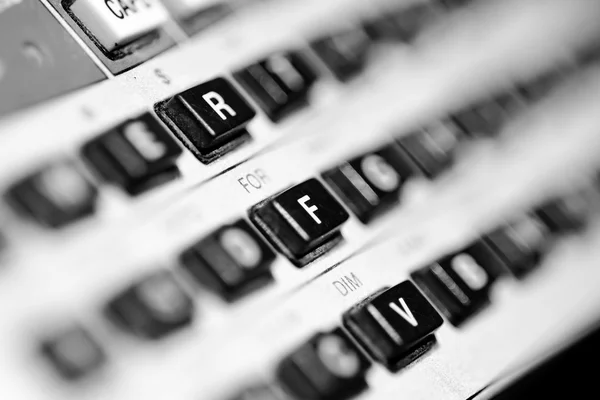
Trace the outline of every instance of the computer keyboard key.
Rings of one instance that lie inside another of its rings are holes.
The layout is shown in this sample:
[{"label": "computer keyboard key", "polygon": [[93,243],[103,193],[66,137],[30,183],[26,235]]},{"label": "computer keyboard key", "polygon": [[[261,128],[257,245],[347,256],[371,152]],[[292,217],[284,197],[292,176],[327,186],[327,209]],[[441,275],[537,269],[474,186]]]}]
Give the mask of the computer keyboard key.
[{"label": "computer keyboard key", "polygon": [[109,318],[125,329],[138,336],[151,339],[158,339],[166,336],[190,324],[192,320],[194,308],[190,298],[176,280],[172,273],[165,271],[159,271],[145,277],[129,287],[110,301],[105,310]]},{"label": "computer keyboard key", "polygon": [[367,61],[372,42],[364,30],[359,28],[341,31],[329,36],[318,39],[311,43],[311,47],[323,62],[331,71],[337,79],[343,82],[347,81],[353,78],[363,70]]},{"label": "computer keyboard key", "polygon": [[591,199],[583,192],[575,192],[564,196],[550,199],[545,202],[536,208],[534,212],[552,233],[559,234],[573,233],[582,230],[587,224],[592,210]]},{"label": "computer keyboard key", "polygon": [[421,171],[429,178],[435,178],[450,167],[454,161],[455,153],[464,136],[454,124],[441,122],[437,124],[401,137],[397,140],[401,147],[405,150],[418,166]]},{"label": "computer keyboard key", "polygon": [[6,198],[16,211],[26,215],[46,226],[57,228],[74,222],[93,213],[96,207],[97,195],[97,190],[72,161],[57,161],[22,179],[9,188],[6,194]]},{"label": "computer keyboard key", "polygon": [[283,359],[277,367],[276,372],[277,379],[282,388],[294,398],[322,400],[342,400],[351,398],[367,388],[365,376],[370,364],[360,351],[339,328],[329,333],[318,333]]},{"label": "computer keyboard key", "polygon": [[418,173],[418,169],[408,156],[397,144],[393,143],[375,151],[364,154],[323,173],[323,177],[329,185],[359,219],[365,223],[398,201],[402,186],[409,179]]},{"label": "computer keyboard key", "polygon": [[549,243],[550,236],[550,232],[547,226],[538,218],[534,215],[527,214],[499,228],[485,236],[484,240],[492,247],[502,260],[508,271],[514,276],[518,278],[522,278],[537,267],[546,251]]},{"label": "computer keyboard key", "polygon": [[271,242],[277,248],[294,262],[298,266],[303,266],[325,252],[330,249],[342,240],[340,229],[349,216],[344,209],[318,180],[310,179],[268,199],[254,206],[250,211],[250,218],[258,228]]},{"label": "computer keyboard key", "polygon": [[317,75],[314,68],[300,52],[292,51],[291,52],[277,53],[238,71],[233,74],[235,78],[250,94],[256,102],[272,121],[277,122],[294,111],[306,105],[308,93],[317,79]]},{"label": "computer keyboard key", "polygon": [[516,93],[505,93],[494,98],[485,100],[473,106],[462,110],[454,114],[452,118],[465,135],[476,137],[487,137],[496,135],[512,114],[524,107],[525,103]]},{"label": "computer keyboard key", "polygon": [[223,153],[236,147],[250,137],[244,128],[255,117],[255,112],[234,87],[225,78],[217,78],[187,90],[166,101],[159,103],[155,106],[157,113],[191,152],[202,162],[210,162]]},{"label": "computer keyboard key", "polygon": [[418,285],[442,312],[453,325],[458,326],[474,315],[489,303],[489,291],[496,278],[504,273],[506,267],[496,253],[484,241],[479,241],[463,250],[444,257],[428,266],[415,271],[411,276]]},{"label": "computer keyboard key", "polygon": [[130,0],[107,0],[103,1],[85,0],[75,0],[66,10],[73,16],[86,32],[90,32],[93,38],[108,52],[112,51],[130,43],[135,40],[160,28],[169,18],[168,13],[160,1],[156,0],[146,0],[142,1]]},{"label": "computer keyboard key", "polygon": [[252,229],[246,221],[240,220],[233,224],[221,227],[183,252],[180,258],[184,269],[197,280],[215,291],[227,300],[233,300],[272,281],[270,266],[275,258],[275,254],[267,245]]},{"label": "computer keyboard key", "polygon": [[419,32],[439,14],[440,8],[431,3],[418,3],[389,11],[364,23],[364,27],[366,32],[370,38],[376,41],[393,41],[408,42],[415,38]]},{"label": "computer keyboard key", "polygon": [[137,194],[178,176],[178,171],[174,161],[181,153],[181,148],[164,128],[148,113],[126,122],[85,144],[82,151],[84,157],[103,178],[118,185],[131,194]]},{"label": "computer keyboard key", "polygon": [[56,372],[63,378],[70,381],[80,380],[99,370],[106,362],[106,354],[95,338],[84,328],[78,325],[74,325],[54,335],[43,339],[40,344],[40,350],[41,354],[53,367]]},{"label": "computer keyboard key", "polygon": [[352,308],[343,315],[344,326],[358,343],[363,347],[372,358],[386,366],[390,371],[395,371],[407,365],[422,355],[434,345],[436,341],[433,334],[443,323],[442,318],[428,301],[412,282],[405,281],[391,288],[385,288],[369,297]]}]

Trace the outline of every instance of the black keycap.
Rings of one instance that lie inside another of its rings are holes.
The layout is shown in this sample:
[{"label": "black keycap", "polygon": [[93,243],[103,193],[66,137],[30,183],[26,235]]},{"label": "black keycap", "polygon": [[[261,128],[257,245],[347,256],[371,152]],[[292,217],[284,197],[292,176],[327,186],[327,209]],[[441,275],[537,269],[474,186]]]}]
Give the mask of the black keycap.
[{"label": "black keycap", "polygon": [[290,393],[294,398],[322,400],[344,400],[356,395],[367,388],[365,376],[370,364],[360,352],[338,328],[331,333],[319,333],[288,355],[279,363],[276,373],[278,381],[284,390]]},{"label": "black keycap", "polygon": [[303,266],[334,246],[341,241],[342,237],[339,231],[341,226],[350,216],[344,209],[324,187],[321,183],[314,179],[310,179],[256,205],[250,211],[251,219],[262,233],[283,253],[287,256],[298,266]]},{"label": "black keycap", "polygon": [[386,12],[379,16],[368,21],[364,24],[365,30],[371,39],[378,41],[392,41],[409,42],[426,26],[438,16],[440,12],[440,8],[431,3],[419,3]]},{"label": "black keycap", "polygon": [[584,229],[588,222],[593,205],[589,202],[594,201],[588,194],[583,191],[579,191],[564,196],[550,199],[535,209],[535,213],[546,225],[552,233],[559,234],[573,233]]},{"label": "black keycap", "polygon": [[530,102],[535,102],[543,98],[547,95],[570,75],[577,71],[577,66],[573,63],[569,62],[565,62],[542,74],[520,85],[519,88],[520,93]]},{"label": "black keycap", "polygon": [[419,286],[442,312],[453,325],[458,326],[476,313],[489,303],[489,291],[495,279],[505,271],[505,267],[498,255],[483,241],[479,241],[462,251],[446,256],[434,263],[413,273],[412,277]]},{"label": "black keycap", "polygon": [[394,143],[375,151],[364,154],[323,173],[323,177],[332,188],[358,218],[365,223],[398,201],[399,195],[403,184],[417,173],[417,168],[406,153]]},{"label": "black keycap", "polygon": [[115,297],[107,306],[106,312],[111,319],[124,328],[141,337],[153,339],[161,338],[186,326],[192,321],[193,307],[192,301],[177,282],[172,274],[166,271],[159,271],[148,276],[137,282]]},{"label": "black keycap", "polygon": [[275,258],[274,253],[243,219],[233,224],[222,227],[188,249],[182,253],[181,259],[184,269],[199,281],[211,288],[227,300],[233,300],[272,281],[270,266]]},{"label": "black keycap", "polygon": [[512,115],[524,107],[524,101],[515,93],[508,92],[494,98],[485,100],[471,107],[469,107],[454,114],[452,118],[465,135],[476,137],[488,137],[496,135]]},{"label": "black keycap", "polygon": [[350,80],[363,70],[367,61],[370,47],[372,43],[364,30],[357,28],[338,32],[332,35],[318,39],[311,43],[311,47],[319,57],[331,71],[337,79],[344,82]]},{"label": "black keycap", "polygon": [[287,52],[274,54],[233,74],[237,81],[250,93],[253,98],[272,121],[278,121],[292,112],[306,105],[307,101],[307,96],[317,77],[315,70],[300,52]]},{"label": "black keycap", "polygon": [[523,216],[497,229],[483,239],[492,247],[502,260],[507,269],[516,277],[520,278],[525,276],[539,265],[540,261],[547,249],[549,241],[550,233],[546,225],[534,215],[523,215]]},{"label": "black keycap", "polygon": [[91,214],[95,211],[97,198],[97,190],[75,165],[69,161],[60,161],[48,165],[14,184],[7,192],[7,201],[18,211],[49,227],[61,227]]},{"label": "black keycap", "polygon": [[357,342],[361,344],[371,357],[384,365],[393,372],[405,366],[429,350],[435,343],[434,331],[441,326],[443,322],[442,318],[411,281],[405,281],[393,287],[377,292],[345,313],[343,317],[344,325]]},{"label": "black keycap", "polygon": [[399,138],[398,142],[402,148],[406,151],[415,162],[423,173],[430,178],[434,178],[449,168],[454,161],[456,150],[464,136],[454,124],[440,122],[439,124],[431,126],[423,130],[417,131]]},{"label": "black keycap", "polygon": [[229,82],[222,78],[217,78],[192,88],[166,101],[157,104],[155,108],[158,114],[173,131],[187,148],[191,150],[198,159],[203,162],[210,162],[225,152],[238,146],[250,137],[244,127],[255,116],[255,112]]},{"label": "black keycap", "polygon": [[131,194],[137,194],[178,176],[178,171],[174,163],[176,159],[181,153],[181,148],[164,128],[147,112],[139,117],[126,122],[87,143],[82,149],[83,156],[105,180],[115,183]]},{"label": "black keycap", "polygon": [[106,356],[104,351],[96,340],[85,328],[76,325],[68,328],[50,337],[43,339],[40,345],[40,350],[42,355],[54,368],[57,373],[66,380],[78,380],[88,376],[101,368],[106,363]]}]

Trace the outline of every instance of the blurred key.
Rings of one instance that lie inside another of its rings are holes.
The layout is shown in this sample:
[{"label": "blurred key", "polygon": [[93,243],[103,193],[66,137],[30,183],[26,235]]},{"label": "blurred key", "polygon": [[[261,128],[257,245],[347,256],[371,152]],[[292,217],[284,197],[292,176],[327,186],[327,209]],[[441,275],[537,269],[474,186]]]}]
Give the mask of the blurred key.
[{"label": "blurred key", "polygon": [[583,191],[578,191],[561,197],[550,199],[535,209],[536,214],[544,224],[548,227],[551,232],[559,234],[576,232],[583,229],[587,224],[592,209],[591,198]]},{"label": "blurred key", "polygon": [[49,363],[51,363],[57,373],[65,379],[73,381],[81,379],[88,376],[102,367],[106,361],[106,356],[99,344],[86,329],[78,325],[75,325],[42,340],[40,347],[40,351]]},{"label": "blurred key", "polygon": [[415,271],[411,276],[419,286],[442,312],[453,325],[458,326],[471,317],[489,303],[488,295],[491,287],[497,276],[501,275],[505,267],[498,255],[485,242],[479,241],[464,250],[448,255],[426,267]]},{"label": "blurred key", "polygon": [[146,0],[142,1],[132,0],[107,0],[103,1],[85,0],[76,0],[67,8],[77,19],[80,23],[107,52],[111,51],[128,44],[137,39],[160,28],[169,18],[168,13],[160,1],[156,0]]},{"label": "blurred key", "polygon": [[130,120],[103,134],[84,145],[82,152],[86,159],[103,178],[120,186],[130,194],[137,194],[163,183],[177,176],[178,172],[175,161],[182,151],[171,135],[147,112],[138,118]]},{"label": "blurred key", "polygon": [[486,137],[495,136],[512,115],[524,107],[524,100],[519,97],[516,93],[507,92],[493,98],[487,99],[453,114],[452,119],[463,132],[466,135],[473,137]]},{"label": "blurred key", "polygon": [[232,300],[270,283],[272,279],[270,267],[275,258],[275,254],[253,230],[246,221],[240,220],[230,225],[223,226],[183,252],[181,259],[184,269],[200,282],[205,284],[227,300]]},{"label": "blurred key", "polygon": [[400,145],[414,161],[425,175],[430,178],[434,178],[451,166],[454,160],[455,152],[464,135],[460,131],[454,124],[441,122],[426,128],[398,138],[398,142]]},{"label": "blurred key", "polygon": [[536,268],[539,264],[548,247],[550,232],[547,226],[538,218],[534,215],[527,214],[497,229],[485,237],[485,241],[492,247],[502,260],[509,271],[515,276],[519,278],[523,277]]},{"label": "blurred key", "polygon": [[299,51],[289,51],[275,54],[233,73],[236,80],[250,93],[253,98],[272,121],[278,121],[292,112],[306,105],[309,92],[317,78],[315,69]]},{"label": "blurred key", "polygon": [[311,47],[339,81],[347,81],[354,77],[362,71],[367,61],[371,41],[364,30],[357,28],[341,31],[333,34],[316,40],[311,43]]},{"label": "blurred key", "polygon": [[159,271],[143,278],[120,293],[110,301],[106,308],[107,315],[121,327],[141,337],[157,339],[167,336],[183,328],[191,323],[194,309],[192,301],[171,273],[167,271]]},{"label": "blurred key", "polygon": [[6,194],[8,202],[19,212],[31,218],[44,225],[51,227],[60,227],[74,222],[93,213],[96,207],[97,195],[97,190],[71,161],[57,161],[20,180],[11,187]]},{"label": "blurred key", "polygon": [[440,12],[440,8],[431,2],[425,2],[404,6],[401,8],[388,11],[364,23],[366,33],[375,41],[391,41],[410,42],[424,27],[438,16]]},{"label": "blurred key", "polygon": [[284,358],[277,367],[276,375],[281,386],[295,398],[321,400],[342,400],[350,398],[365,390],[367,386],[365,376],[370,364],[359,351],[341,331],[337,329],[329,333],[319,333]]},{"label": "blurred key", "polygon": [[418,172],[417,168],[405,152],[394,143],[372,152],[359,156],[323,173],[323,177],[351,210],[362,222],[366,223],[398,201],[402,186]]}]

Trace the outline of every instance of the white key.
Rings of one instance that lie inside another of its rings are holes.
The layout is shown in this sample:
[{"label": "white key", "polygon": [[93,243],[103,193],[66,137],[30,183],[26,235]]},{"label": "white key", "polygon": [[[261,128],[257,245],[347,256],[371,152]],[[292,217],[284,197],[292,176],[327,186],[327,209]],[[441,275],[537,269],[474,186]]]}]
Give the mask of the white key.
[{"label": "white key", "polygon": [[201,11],[218,4],[224,3],[224,0],[164,0],[165,6],[170,10],[172,14],[179,18],[184,18],[193,16]]},{"label": "white key", "polygon": [[157,0],[76,0],[70,8],[73,13],[80,21],[94,36],[106,50],[111,51],[127,44],[142,36],[155,30],[165,23],[169,17],[165,7]]}]

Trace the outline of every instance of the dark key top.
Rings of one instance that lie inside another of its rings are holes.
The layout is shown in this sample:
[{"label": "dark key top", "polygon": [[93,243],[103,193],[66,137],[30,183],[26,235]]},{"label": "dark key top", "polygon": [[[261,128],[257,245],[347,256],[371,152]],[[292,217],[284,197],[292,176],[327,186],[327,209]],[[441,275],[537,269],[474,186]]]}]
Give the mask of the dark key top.
[{"label": "dark key top", "polygon": [[415,162],[423,173],[430,178],[434,178],[446,170],[452,165],[457,148],[463,138],[463,134],[459,130],[454,124],[440,122],[439,124],[431,126],[423,130],[417,131],[399,138],[398,142],[402,148],[406,151]]},{"label": "dark key top", "polygon": [[584,229],[588,222],[592,208],[591,201],[595,201],[583,191],[568,194],[562,197],[552,198],[536,208],[534,212],[546,225],[552,233],[559,234],[572,233]]},{"label": "dark key top", "polygon": [[279,364],[276,371],[278,381],[285,391],[290,393],[294,398],[322,400],[343,400],[353,397],[367,388],[365,376],[370,364],[360,352],[338,328],[331,333],[319,333],[284,358]]},{"label": "dark key top", "polygon": [[389,11],[364,23],[365,30],[371,39],[378,41],[394,41],[409,42],[440,13],[440,8],[432,3],[418,3]]},{"label": "dark key top", "polygon": [[348,311],[343,316],[344,326],[369,354],[374,359],[381,363],[392,371],[397,371],[428,351],[435,343],[434,331],[441,326],[443,322],[442,318],[411,281],[405,281],[393,287],[377,292]]},{"label": "dark key top", "polygon": [[235,78],[251,95],[256,102],[272,121],[278,121],[292,112],[307,104],[307,96],[317,77],[315,70],[300,52],[288,52],[286,53],[277,53],[234,73]]},{"label": "dark key top", "polygon": [[487,137],[496,135],[512,115],[524,107],[524,100],[520,98],[517,94],[508,92],[494,98],[485,100],[471,107],[469,107],[454,114],[452,118],[464,134],[475,137]]},{"label": "dark key top", "polygon": [[339,231],[342,224],[350,217],[344,209],[317,179],[310,179],[256,205],[250,211],[250,217],[257,227],[272,243],[276,247],[298,266],[303,266],[334,246],[341,241],[342,237]]},{"label": "dark key top", "polygon": [[221,227],[182,253],[181,259],[184,269],[199,281],[211,288],[227,300],[233,300],[272,281],[270,266],[275,258],[275,254],[253,230],[246,221],[240,220],[233,224]]},{"label": "dark key top", "polygon": [[323,173],[323,177],[336,193],[364,224],[398,201],[403,184],[417,173],[417,168],[406,153],[400,149],[398,145],[394,143],[377,150],[355,158]]},{"label": "dark key top", "polygon": [[227,80],[219,78],[210,81],[189,89],[166,101],[157,104],[155,108],[158,114],[173,131],[187,148],[191,150],[198,159],[203,162],[210,162],[222,154],[238,146],[249,138],[248,132],[244,129],[248,122],[255,116],[255,112]]},{"label": "dark key top", "polygon": [[338,32],[332,35],[321,38],[311,43],[311,47],[319,57],[331,71],[338,80],[343,81],[348,81],[362,71],[367,61],[371,41],[364,30],[357,28]]},{"label": "dark key top", "polygon": [[539,264],[548,247],[550,232],[546,225],[538,218],[534,215],[524,215],[487,235],[484,239],[495,251],[499,256],[507,268],[514,276],[519,278],[523,277],[536,268]]},{"label": "dark key top", "polygon": [[8,202],[18,211],[49,227],[60,227],[71,223],[91,214],[95,211],[97,198],[97,190],[74,164],[69,161],[59,161],[46,166],[14,184],[6,194]]},{"label": "dark key top", "polygon": [[111,319],[124,328],[141,337],[156,339],[161,338],[186,326],[192,321],[193,305],[191,300],[178,283],[170,272],[164,271],[159,271],[140,280],[115,297],[106,307],[106,312]]},{"label": "dark key top", "polygon": [[156,186],[177,176],[178,171],[174,163],[176,159],[181,153],[181,148],[164,128],[147,112],[139,117],[126,122],[85,144],[81,151],[84,157],[103,178],[118,185],[131,194],[137,194]]},{"label": "dark key top", "polygon": [[54,368],[57,373],[66,380],[78,380],[88,376],[92,373],[100,369],[106,362],[106,356],[104,351],[94,337],[83,327],[76,325],[68,328],[60,332],[42,340],[40,344],[40,351],[43,356]]},{"label": "dark key top", "polygon": [[412,277],[419,286],[442,312],[453,325],[458,326],[489,303],[489,291],[495,279],[505,271],[505,267],[498,255],[484,242],[479,241],[464,250],[444,257],[432,264],[413,273]]}]

